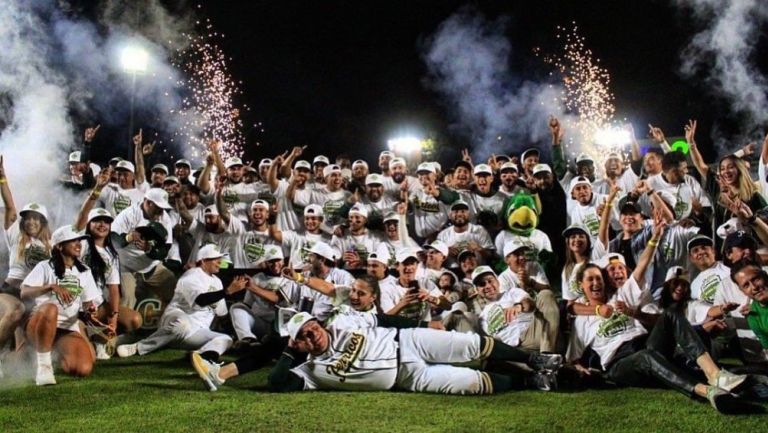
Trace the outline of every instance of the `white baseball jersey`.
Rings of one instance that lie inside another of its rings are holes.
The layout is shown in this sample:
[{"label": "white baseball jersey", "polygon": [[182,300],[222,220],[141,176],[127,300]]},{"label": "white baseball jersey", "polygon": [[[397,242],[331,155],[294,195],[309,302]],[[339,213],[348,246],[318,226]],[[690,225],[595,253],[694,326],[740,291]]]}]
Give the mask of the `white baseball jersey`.
[{"label": "white baseball jersey", "polygon": [[[343,254],[347,252],[356,252],[362,262],[367,261],[368,255],[376,250],[378,245],[385,242],[384,236],[379,233],[368,230],[365,230],[365,233],[361,235],[353,235],[350,233],[341,237],[333,236],[330,245],[334,250],[338,258],[343,258]],[[348,268],[347,263],[344,261],[344,268]]]},{"label": "white baseball jersey", "polygon": [[184,273],[177,283],[173,297],[163,315],[180,312],[187,316],[191,324],[195,325],[200,328],[209,328],[213,320],[215,315],[222,316],[227,314],[227,310],[225,300],[221,299],[213,304],[206,306],[201,306],[195,303],[195,299],[201,294],[223,290],[222,284],[218,277],[206,273],[200,267],[190,269]]},{"label": "white baseball jersey", "polygon": [[288,266],[294,269],[304,269],[309,266],[308,257],[308,250],[312,248],[319,241],[329,244],[331,237],[324,233],[315,234],[307,232],[303,230],[298,231],[284,230],[282,233],[282,243],[283,249],[289,259]]}]

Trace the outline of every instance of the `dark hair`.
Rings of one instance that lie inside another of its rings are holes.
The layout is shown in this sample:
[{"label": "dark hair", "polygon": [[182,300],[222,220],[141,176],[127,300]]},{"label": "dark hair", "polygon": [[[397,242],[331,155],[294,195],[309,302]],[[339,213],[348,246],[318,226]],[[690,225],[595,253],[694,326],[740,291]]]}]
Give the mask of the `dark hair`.
[{"label": "dark hair", "polygon": [[757,268],[759,272],[763,273],[763,277],[766,278],[766,282],[768,283],[768,274],[765,273],[759,263],[749,259],[745,258],[736,262],[731,266],[730,271],[730,276],[732,281],[736,284],[735,276],[744,269],[748,267],[752,267]]},{"label": "dark hair", "polygon": [[[690,282],[683,278],[676,278],[678,277],[668,280],[663,284],[659,302],[659,306],[663,309],[670,309],[683,312],[691,299]],[[685,298],[679,301],[675,301],[672,296],[672,293],[676,287],[683,285],[686,289],[686,293]]]},{"label": "dark hair", "polygon": [[381,295],[380,286],[378,280],[374,277],[370,275],[366,274],[362,274],[355,279],[361,281],[369,287],[375,297],[374,304],[376,309],[378,313],[382,313],[380,305],[380,301]]},{"label": "dark hair", "polygon": [[667,171],[671,169],[679,167],[681,163],[685,162],[686,160],[685,156],[681,153],[676,151],[672,151],[665,154],[662,158],[662,170]]},{"label": "dark hair", "polygon": [[[89,249],[89,253],[84,257],[85,263],[91,270],[95,281],[99,287],[104,287],[106,279],[107,264],[99,253],[90,229],[90,223],[94,220],[90,220],[86,226],[86,234],[88,234],[87,242]],[[117,252],[112,243],[110,234],[104,239],[104,247],[112,256],[116,256]]]},{"label": "dark hair", "polygon": [[576,278],[577,282],[582,282],[584,278],[584,275],[588,269],[595,268],[600,271],[604,281],[607,281],[604,270],[597,264],[592,262],[588,262],[581,267],[577,273]]},{"label": "dark hair", "polygon": [[[51,253],[51,257],[50,262],[55,274],[58,279],[62,279],[64,276],[66,271],[66,267],[64,263],[64,258],[62,253],[60,249],[54,247]],[[77,257],[74,257],[74,264],[79,272],[84,272],[89,269],[89,268],[82,263]]]},{"label": "dark hair", "polygon": [[201,191],[199,187],[193,184],[189,184],[184,186],[181,192],[187,191],[196,195],[200,195]]}]

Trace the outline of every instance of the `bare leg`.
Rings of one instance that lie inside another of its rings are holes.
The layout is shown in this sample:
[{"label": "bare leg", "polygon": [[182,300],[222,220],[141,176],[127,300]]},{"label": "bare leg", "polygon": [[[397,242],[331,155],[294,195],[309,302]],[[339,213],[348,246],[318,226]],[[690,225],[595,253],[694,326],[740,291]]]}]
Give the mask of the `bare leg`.
[{"label": "bare leg", "polygon": [[61,366],[64,373],[79,377],[84,377],[90,375],[93,369],[94,361],[95,358],[91,346],[82,335],[76,332],[71,332],[62,336],[56,341],[55,346],[56,351],[61,355]]}]

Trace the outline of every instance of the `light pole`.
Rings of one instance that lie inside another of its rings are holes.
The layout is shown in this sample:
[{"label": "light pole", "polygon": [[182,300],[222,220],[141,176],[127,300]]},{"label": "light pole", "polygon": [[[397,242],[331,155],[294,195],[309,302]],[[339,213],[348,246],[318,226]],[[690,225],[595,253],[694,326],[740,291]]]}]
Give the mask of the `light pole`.
[{"label": "light pole", "polygon": [[137,74],[142,74],[146,72],[149,59],[147,51],[138,46],[128,46],[122,49],[120,61],[125,72],[131,74],[130,116],[129,121],[129,145],[131,145],[133,133],[135,92],[136,80]]}]

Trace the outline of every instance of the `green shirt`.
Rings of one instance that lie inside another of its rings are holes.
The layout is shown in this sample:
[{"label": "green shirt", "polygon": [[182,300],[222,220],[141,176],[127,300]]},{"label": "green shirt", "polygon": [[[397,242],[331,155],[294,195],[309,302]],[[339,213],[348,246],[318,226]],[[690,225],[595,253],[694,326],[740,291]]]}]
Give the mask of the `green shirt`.
[{"label": "green shirt", "polygon": [[750,312],[747,317],[747,319],[749,326],[756,335],[760,341],[761,345],[764,349],[768,349],[768,306],[764,306],[756,301],[752,301],[750,308]]}]

